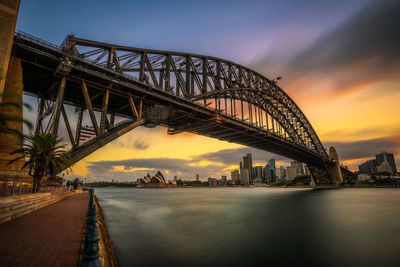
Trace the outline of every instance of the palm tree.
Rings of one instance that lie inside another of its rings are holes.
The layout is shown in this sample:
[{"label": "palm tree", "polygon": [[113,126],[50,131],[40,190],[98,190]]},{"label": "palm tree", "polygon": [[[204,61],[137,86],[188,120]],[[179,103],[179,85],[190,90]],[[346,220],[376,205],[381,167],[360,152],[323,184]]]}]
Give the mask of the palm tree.
[{"label": "palm tree", "polygon": [[57,134],[47,133],[38,133],[25,136],[26,141],[22,148],[16,150],[11,153],[12,155],[16,154],[20,156],[9,162],[9,164],[20,159],[27,159],[21,169],[29,167],[30,174],[33,169],[33,175],[31,174],[33,178],[33,192],[37,192],[40,186],[40,182],[43,176],[47,173],[53,176],[55,171],[64,169],[63,167],[71,165],[70,154],[64,150],[66,145],[60,145],[62,139],[57,138]]},{"label": "palm tree", "polygon": [[74,178],[73,180],[68,180],[67,182],[67,186],[72,186],[75,190],[79,187],[77,186],[83,185],[83,181],[82,180],[78,178]]},{"label": "palm tree", "polygon": [[[18,103],[5,101],[4,100],[0,102],[0,133],[12,134],[18,136],[22,141],[23,137],[23,133],[15,129],[10,128],[8,124],[8,122],[24,122],[25,125],[30,129],[32,129],[32,124],[28,121],[23,119],[18,116],[13,115],[8,112],[3,112],[6,110],[10,108],[20,109],[21,107],[22,106]],[[25,103],[23,105],[30,110],[32,109],[30,105]],[[3,94],[0,94],[0,99],[2,95]]]}]

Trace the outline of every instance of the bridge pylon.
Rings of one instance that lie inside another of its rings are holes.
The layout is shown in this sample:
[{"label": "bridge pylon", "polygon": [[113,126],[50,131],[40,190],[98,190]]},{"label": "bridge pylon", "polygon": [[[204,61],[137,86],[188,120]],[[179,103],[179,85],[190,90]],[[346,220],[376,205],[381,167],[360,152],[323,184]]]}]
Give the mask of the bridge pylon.
[{"label": "bridge pylon", "polygon": [[329,150],[329,158],[333,163],[334,164],[329,166],[330,176],[331,174],[333,184],[339,184],[343,182],[343,179],[340,164],[339,158],[337,153],[334,147],[332,145]]}]

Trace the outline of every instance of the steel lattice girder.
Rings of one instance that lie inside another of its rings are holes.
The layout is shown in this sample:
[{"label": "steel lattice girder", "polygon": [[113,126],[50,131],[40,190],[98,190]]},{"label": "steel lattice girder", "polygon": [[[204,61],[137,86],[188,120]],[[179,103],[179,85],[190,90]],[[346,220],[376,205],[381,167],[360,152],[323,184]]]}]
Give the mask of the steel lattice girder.
[{"label": "steel lattice girder", "polygon": [[[307,152],[314,160],[318,154],[321,166],[329,160],[319,138],[302,112],[294,102],[277,84],[258,73],[236,63],[218,58],[185,53],[143,49],[106,44],[77,38],[70,36],[58,47],[18,32],[15,38],[14,46],[21,51],[19,57],[31,67],[42,68],[41,72],[34,74],[43,76],[29,77],[30,73],[26,74],[28,81],[25,86],[34,93],[35,79],[46,80],[54,71],[54,65],[67,58],[72,62],[72,73],[67,75],[67,84],[76,90],[84,80],[94,90],[98,90],[97,94],[91,92],[90,97],[72,98],[69,94],[69,105],[86,106],[90,99],[94,104],[93,109],[102,113],[99,126],[92,129],[100,136],[109,125],[105,118],[102,108],[107,103],[106,90],[114,96],[118,96],[122,99],[127,99],[132,95],[146,100],[142,105],[154,105],[151,103],[171,104],[181,109],[176,116],[183,116],[181,120],[170,119],[162,125],[172,127],[171,133],[185,131],[185,116],[196,121],[204,121],[212,119],[238,129],[251,128],[251,132],[257,132],[251,120],[239,120],[240,114],[235,111],[228,114],[227,101],[230,101],[230,110],[237,109],[243,113],[239,102],[249,103],[250,117],[255,119],[256,126],[261,130],[265,129],[263,122],[267,124],[267,136],[276,136],[276,141],[298,150],[307,157]],[[135,108],[128,101],[123,105],[109,107],[111,113],[126,116]],[[227,141],[231,136],[221,132],[219,137]],[[78,145],[80,138],[77,134],[70,139]],[[267,113],[270,117],[273,129],[268,132],[268,119]],[[216,99],[214,108],[207,100],[212,98]],[[222,99],[225,105],[225,111],[221,103]],[[264,140],[270,145],[274,145],[266,139]],[[261,109],[261,116],[267,116],[259,119]],[[219,138],[216,131],[214,137]],[[249,138],[248,144],[252,145]],[[133,78],[132,73],[137,75]]]},{"label": "steel lattice girder", "polygon": [[[255,104],[273,117],[289,134],[294,142],[304,145],[308,144],[309,148],[318,152],[322,157],[327,158],[326,152],[314,130],[304,114],[293,100],[273,81],[253,70],[230,61],[219,58],[201,55],[167,51],[144,49],[101,43],[69,36],[64,43],[65,48],[79,53],[79,49],[94,49],[78,54],[84,59],[98,62],[98,53],[107,58],[108,62],[99,64],[122,73],[139,73],[139,80],[151,83],[149,78],[145,78],[147,72],[151,78],[152,85],[162,90],[171,90],[170,86],[166,88],[161,86],[166,82],[170,84],[172,79],[176,81],[175,94],[194,100],[204,100],[211,97],[222,96],[228,92],[234,92],[235,96],[239,91],[258,95],[250,100],[249,104]],[[261,108],[255,100],[265,102]],[[158,78],[155,72],[161,73]]]}]

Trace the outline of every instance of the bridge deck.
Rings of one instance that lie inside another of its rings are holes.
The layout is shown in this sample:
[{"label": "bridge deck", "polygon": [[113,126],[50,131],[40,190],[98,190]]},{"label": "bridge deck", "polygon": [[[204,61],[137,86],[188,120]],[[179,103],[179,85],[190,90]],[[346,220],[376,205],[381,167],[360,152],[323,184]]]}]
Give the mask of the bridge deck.
[{"label": "bridge deck", "polygon": [[[322,164],[320,155],[306,147],[291,142],[275,133],[264,131],[260,131],[257,127],[249,125],[240,120],[234,120],[223,114],[214,111],[189,100],[155,88],[148,84],[139,81],[117,72],[103,68],[74,56],[73,68],[67,77],[67,83],[64,96],[64,102],[76,106],[86,106],[81,87],[82,80],[86,81],[91,90],[92,105],[94,110],[101,111],[102,103],[102,95],[106,87],[110,89],[109,112],[129,119],[132,115],[127,96],[130,95],[143,100],[145,105],[152,105],[159,104],[173,107],[176,112],[174,116],[160,124],[170,128],[172,133],[186,131],[244,145],[271,152],[306,163],[316,165]],[[60,49],[24,39],[20,39],[14,42],[13,55],[21,59],[24,72],[24,91],[29,94],[37,95],[40,90],[50,88],[56,80],[55,73],[64,56]]]}]

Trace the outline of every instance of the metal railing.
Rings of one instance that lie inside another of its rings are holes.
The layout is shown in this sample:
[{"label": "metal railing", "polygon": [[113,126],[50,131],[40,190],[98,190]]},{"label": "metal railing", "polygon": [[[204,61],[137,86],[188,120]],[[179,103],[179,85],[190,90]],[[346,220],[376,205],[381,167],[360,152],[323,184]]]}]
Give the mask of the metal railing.
[{"label": "metal railing", "polygon": [[27,33],[22,31],[16,31],[15,35],[17,38],[21,38],[29,40],[46,46],[57,50],[60,50],[60,48],[59,46],[45,40]]},{"label": "metal railing", "polygon": [[31,183],[27,183],[22,181],[14,181],[10,179],[4,179],[0,180],[0,197],[2,196],[6,196],[19,195],[24,194],[31,193],[33,188]]},{"label": "metal railing", "polygon": [[[13,180],[10,178],[1,178],[0,181],[0,197],[12,196],[15,195],[28,194],[32,193],[33,188],[33,184],[28,182],[26,182],[19,180]],[[53,192],[60,191],[61,189],[61,184],[57,183],[44,183],[40,185],[38,192]]]},{"label": "metal railing", "polygon": [[94,199],[94,189],[89,189],[90,198],[89,199],[89,204],[87,221],[83,253],[83,260],[82,267],[101,267],[102,263],[100,259],[99,246],[100,237],[99,236],[99,230],[97,222],[98,220],[96,206]]}]

